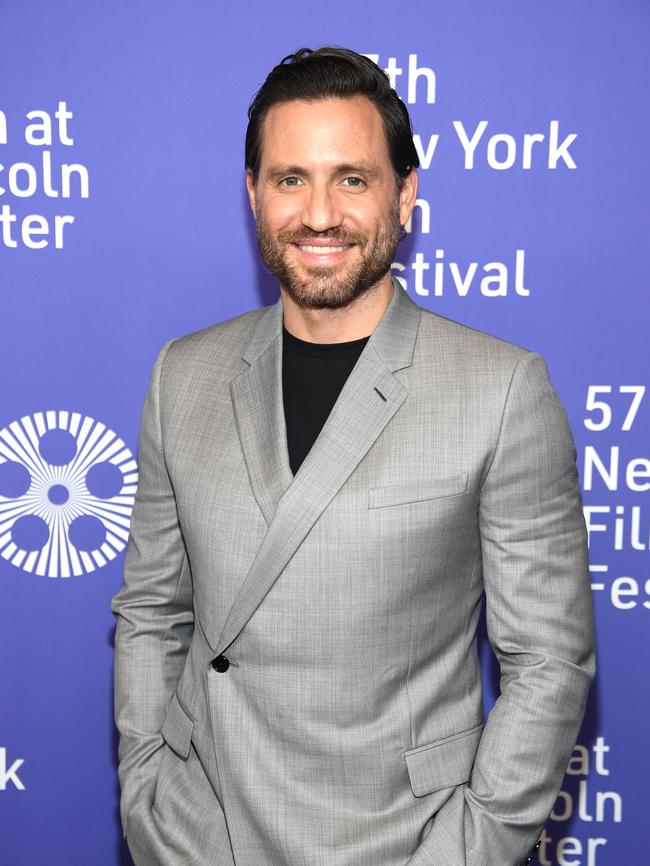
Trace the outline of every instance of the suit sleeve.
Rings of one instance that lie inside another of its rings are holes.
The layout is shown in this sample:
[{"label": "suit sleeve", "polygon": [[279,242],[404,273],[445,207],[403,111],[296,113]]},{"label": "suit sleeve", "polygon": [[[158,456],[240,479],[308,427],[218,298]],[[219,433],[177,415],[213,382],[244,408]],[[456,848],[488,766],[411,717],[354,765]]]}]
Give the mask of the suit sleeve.
[{"label": "suit sleeve", "polygon": [[141,419],[139,447],[139,481],[132,518],[124,572],[124,584],[113,600],[112,608],[117,618],[114,678],[115,721],[120,735],[119,752],[119,774],[122,793],[120,811],[125,835],[131,809],[150,806],[163,739],[160,732],[167,706],[182,670],[193,631],[193,611],[190,573],[177,515],[175,497],[165,463],[161,426],[160,395],[162,371],[171,341],[163,347],[154,365]]},{"label": "suit sleeve", "polygon": [[469,784],[465,789],[465,841],[467,866],[513,866],[522,862],[537,839],[557,796],[582,722],[588,691],[595,672],[593,614],[588,567],[587,540],[576,467],[576,451],[565,412],[551,385],[543,358],[530,352],[518,361],[509,388],[496,447],[482,486],[479,516],[488,637],[501,668],[500,695],[490,713],[480,743]]}]

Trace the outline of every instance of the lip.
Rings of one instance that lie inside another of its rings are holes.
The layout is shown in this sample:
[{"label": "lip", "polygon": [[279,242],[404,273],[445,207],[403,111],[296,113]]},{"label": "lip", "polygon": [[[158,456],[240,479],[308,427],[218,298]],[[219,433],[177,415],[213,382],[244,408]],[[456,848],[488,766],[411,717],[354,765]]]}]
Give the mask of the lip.
[{"label": "lip", "polygon": [[295,246],[306,260],[322,264],[332,263],[342,259],[345,255],[355,244],[344,244],[319,241],[321,242],[298,243],[294,243]]}]

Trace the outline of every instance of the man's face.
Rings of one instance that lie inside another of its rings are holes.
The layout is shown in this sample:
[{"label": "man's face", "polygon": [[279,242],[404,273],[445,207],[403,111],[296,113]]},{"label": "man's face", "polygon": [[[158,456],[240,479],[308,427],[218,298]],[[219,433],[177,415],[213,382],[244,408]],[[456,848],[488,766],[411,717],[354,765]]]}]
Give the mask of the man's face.
[{"label": "man's face", "polygon": [[253,184],[251,171],[247,176],[247,185],[256,220],[259,245],[262,257],[288,294],[300,306],[335,309],[344,306],[376,285],[390,268],[400,235],[400,225],[407,221],[413,206],[417,184],[416,173],[412,171],[398,191],[380,114],[371,101],[359,96],[348,99],[326,99],[313,102],[293,101],[272,106],[265,118],[262,131],[262,155],[257,184]]}]

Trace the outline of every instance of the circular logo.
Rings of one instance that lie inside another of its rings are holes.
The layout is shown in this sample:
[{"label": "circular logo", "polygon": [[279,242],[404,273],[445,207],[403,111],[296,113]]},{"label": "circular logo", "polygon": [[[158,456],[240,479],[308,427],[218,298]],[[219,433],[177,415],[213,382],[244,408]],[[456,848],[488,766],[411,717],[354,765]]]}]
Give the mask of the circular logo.
[{"label": "circular logo", "polygon": [[24,417],[0,431],[0,555],[15,566],[27,572],[50,577],[78,576],[104,566],[125,548],[138,477],[136,461],[122,440],[102,423],[74,412],[49,411]]}]

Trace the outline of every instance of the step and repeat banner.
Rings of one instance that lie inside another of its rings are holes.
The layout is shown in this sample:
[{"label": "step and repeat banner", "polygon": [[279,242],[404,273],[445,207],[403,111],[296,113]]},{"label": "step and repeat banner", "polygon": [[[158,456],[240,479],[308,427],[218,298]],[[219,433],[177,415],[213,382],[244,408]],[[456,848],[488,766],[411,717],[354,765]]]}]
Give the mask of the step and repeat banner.
[{"label": "step and repeat banner", "polygon": [[[421,165],[419,199],[393,267],[404,289],[419,305],[543,354],[575,434],[588,531],[598,642],[598,676],[581,733],[538,853],[542,866],[611,866],[647,862],[647,780],[650,764],[647,632],[650,619],[650,408],[648,347],[650,247],[647,238],[650,136],[647,102],[650,32],[650,5],[644,0],[530,0],[415,0],[397,5],[384,0],[358,7],[336,0],[321,8],[287,0],[225,4],[204,0],[188,3],[3,0],[0,11],[0,862],[8,866],[130,866],[119,828],[115,732],[112,720],[113,619],[109,602],[120,586],[132,504],[138,481],[137,442],[140,413],[152,363],[164,341],[277,300],[277,285],[260,264],[244,186],[243,145],[248,103],[272,66],[297,48],[337,43],[371,56],[387,73],[411,112]],[[486,711],[493,702],[499,676],[485,641]]]}]

